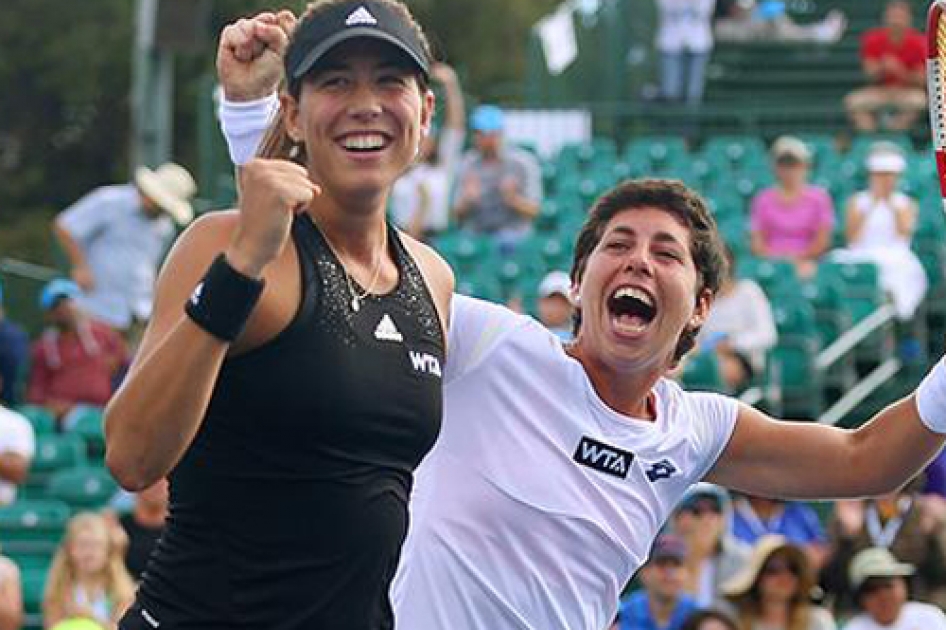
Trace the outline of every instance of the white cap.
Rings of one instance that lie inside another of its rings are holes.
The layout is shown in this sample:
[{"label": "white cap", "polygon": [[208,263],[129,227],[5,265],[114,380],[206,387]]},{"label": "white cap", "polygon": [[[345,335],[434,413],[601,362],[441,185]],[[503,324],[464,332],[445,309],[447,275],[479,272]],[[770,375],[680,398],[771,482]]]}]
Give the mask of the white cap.
[{"label": "white cap", "polygon": [[880,142],[873,145],[866,159],[866,166],[869,172],[902,173],[906,167],[906,161],[900,148],[893,144],[888,142]]},{"label": "white cap", "polygon": [[556,270],[548,273],[542,281],[539,286],[538,292],[540,297],[548,297],[555,294],[560,294],[568,299],[572,285],[571,280],[567,273]]},{"label": "white cap", "polygon": [[806,144],[801,140],[792,136],[780,136],[773,144],[771,148],[771,152],[773,159],[777,161],[786,158],[792,159],[802,163],[809,163],[811,160],[811,154]]}]

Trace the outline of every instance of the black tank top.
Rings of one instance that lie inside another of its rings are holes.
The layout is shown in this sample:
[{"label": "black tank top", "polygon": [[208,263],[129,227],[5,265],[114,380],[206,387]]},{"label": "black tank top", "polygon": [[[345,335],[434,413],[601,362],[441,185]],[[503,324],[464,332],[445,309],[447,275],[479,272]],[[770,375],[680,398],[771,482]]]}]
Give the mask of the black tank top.
[{"label": "black tank top", "polygon": [[292,236],[299,252],[303,284],[301,304],[292,322],[270,342],[224,363],[205,418],[191,446],[170,476],[170,510],[166,529],[148,565],[136,604],[123,627],[154,627],[149,617],[163,628],[306,630],[374,630],[394,627],[388,593],[407,528],[412,471],[434,443],[440,427],[442,404],[441,368],[444,358],[444,336],[433,300],[418,269],[394,229],[389,226],[389,241],[400,272],[398,286],[387,295],[366,297],[356,313],[351,306],[352,294],[342,267],[308,216],[295,220]]}]

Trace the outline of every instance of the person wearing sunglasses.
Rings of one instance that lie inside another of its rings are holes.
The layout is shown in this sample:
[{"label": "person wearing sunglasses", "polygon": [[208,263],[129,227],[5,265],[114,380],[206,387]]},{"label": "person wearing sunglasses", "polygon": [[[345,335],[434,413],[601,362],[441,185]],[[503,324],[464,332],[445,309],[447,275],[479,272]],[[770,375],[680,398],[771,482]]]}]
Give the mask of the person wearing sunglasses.
[{"label": "person wearing sunglasses", "polygon": [[836,630],[836,623],[829,611],[812,603],[811,598],[816,581],[806,554],[803,549],[779,535],[765,535],[757,541],[750,559],[741,572],[723,586],[723,592],[732,607],[740,630]]}]

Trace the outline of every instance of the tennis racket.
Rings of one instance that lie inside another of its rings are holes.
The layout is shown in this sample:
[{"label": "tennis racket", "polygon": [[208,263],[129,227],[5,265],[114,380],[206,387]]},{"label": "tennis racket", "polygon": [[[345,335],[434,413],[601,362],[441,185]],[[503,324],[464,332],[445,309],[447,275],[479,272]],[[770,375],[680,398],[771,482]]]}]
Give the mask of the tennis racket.
[{"label": "tennis racket", "polygon": [[941,192],[941,196],[944,202],[944,211],[946,211],[946,91],[946,43],[946,0],[934,0],[929,8],[927,26],[927,83],[932,140]]}]

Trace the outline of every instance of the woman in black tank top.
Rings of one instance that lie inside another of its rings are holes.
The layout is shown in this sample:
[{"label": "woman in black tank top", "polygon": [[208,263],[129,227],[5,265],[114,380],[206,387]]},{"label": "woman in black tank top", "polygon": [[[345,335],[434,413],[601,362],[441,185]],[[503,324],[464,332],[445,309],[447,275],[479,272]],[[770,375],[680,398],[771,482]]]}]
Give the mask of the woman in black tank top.
[{"label": "woman in black tank top", "polygon": [[220,73],[230,73],[231,100],[249,100],[266,93],[284,55],[287,94],[261,155],[241,169],[239,211],[205,215],[182,235],[161,272],[153,317],[126,381],[106,409],[107,463],[123,486],[135,491],[168,474],[171,484],[168,524],[146,568],[137,601],[119,628],[203,629],[370,630],[394,627],[388,593],[406,531],[413,470],[433,444],[440,428],[445,326],[453,280],[448,267],[435,253],[385,224],[385,204],[392,184],[411,162],[432,115],[433,97],[427,86],[430,57],[425,37],[398,0],[323,0],[312,6],[286,44],[295,19],[287,12],[239,21],[225,30],[218,53]]}]

